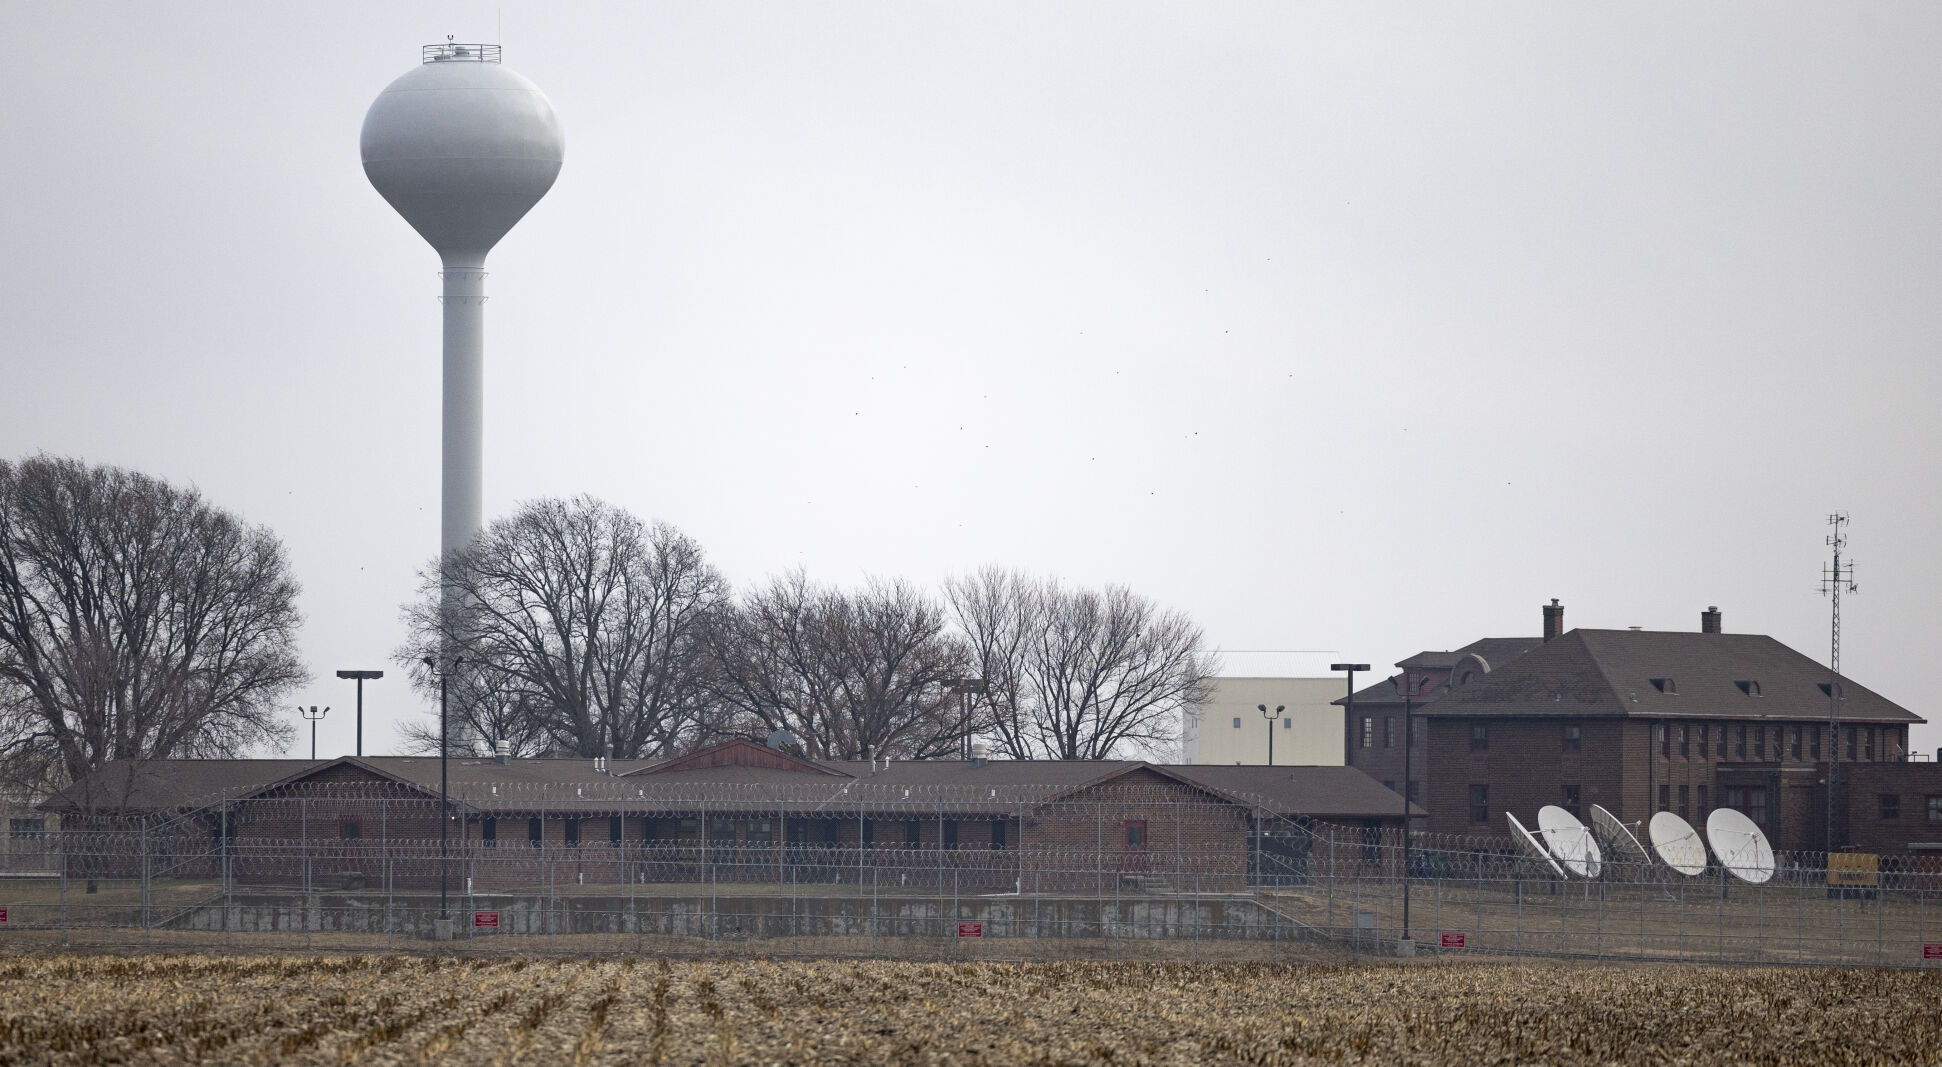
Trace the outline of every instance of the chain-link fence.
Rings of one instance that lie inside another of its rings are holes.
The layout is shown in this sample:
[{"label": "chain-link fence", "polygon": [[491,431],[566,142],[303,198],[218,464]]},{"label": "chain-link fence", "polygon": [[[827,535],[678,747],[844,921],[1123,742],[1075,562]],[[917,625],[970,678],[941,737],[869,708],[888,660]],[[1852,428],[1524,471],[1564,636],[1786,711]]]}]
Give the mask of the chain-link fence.
[{"label": "chain-link fence", "polygon": [[1286,816],[1248,798],[1170,787],[1116,787],[1109,798],[1044,800],[1051,788],[708,787],[617,785],[605,790],[512,783],[455,792],[444,820],[439,799],[407,790],[317,785],[142,816],[69,814],[40,850],[18,853],[0,879],[0,944],[192,949],[400,949],[1041,959],[1155,957],[1261,959],[1403,953],[1942,967],[1942,864],[1929,857],[1839,857],[1831,880],[1825,854],[1781,853],[1769,881],[1752,885],[1713,865],[1689,878],[1648,857],[1608,848],[1597,879],[1562,876],[1501,838],[1415,834],[1406,847],[1394,824],[1350,825]]}]

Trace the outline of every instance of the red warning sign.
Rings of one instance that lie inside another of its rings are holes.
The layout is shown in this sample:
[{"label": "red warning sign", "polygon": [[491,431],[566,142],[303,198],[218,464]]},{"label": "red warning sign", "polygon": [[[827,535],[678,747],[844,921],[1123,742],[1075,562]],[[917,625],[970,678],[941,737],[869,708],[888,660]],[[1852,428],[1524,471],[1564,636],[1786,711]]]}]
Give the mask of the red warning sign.
[{"label": "red warning sign", "polygon": [[480,929],[495,929],[499,927],[499,911],[475,911],[473,917],[473,927]]},{"label": "red warning sign", "polygon": [[1442,932],[1441,937],[1441,948],[1466,948],[1466,934],[1462,932]]},{"label": "red warning sign", "polygon": [[962,938],[983,938],[983,923],[979,921],[971,921],[969,922],[958,922],[957,927],[957,937]]},{"label": "red warning sign", "polygon": [[[1928,960],[1942,960],[1942,944],[1929,943],[1923,945],[1923,959]],[[5,921],[5,914],[4,909],[0,909],[0,921]]]}]

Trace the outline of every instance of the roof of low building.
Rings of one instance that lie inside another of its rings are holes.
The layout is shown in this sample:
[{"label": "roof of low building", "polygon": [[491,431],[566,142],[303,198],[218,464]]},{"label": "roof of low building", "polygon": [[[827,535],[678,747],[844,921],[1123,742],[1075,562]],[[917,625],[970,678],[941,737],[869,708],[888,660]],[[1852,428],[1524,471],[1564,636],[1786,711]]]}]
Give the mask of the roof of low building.
[{"label": "roof of low building", "polygon": [[[718,804],[726,808],[784,807],[806,811],[939,808],[964,813],[1003,813],[1027,805],[1057,802],[1089,788],[1146,770],[1157,785],[1203,791],[1235,803],[1261,806],[1281,814],[1362,818],[1400,815],[1401,797],[1357,769],[1339,766],[1281,767],[1152,764],[1140,761],[814,761],[781,755],[749,740],[734,740],[674,760],[609,762],[604,769],[588,758],[451,759],[447,762],[448,794],[463,811],[612,811],[668,805]],[[164,760],[115,762],[43,804],[48,810],[114,812],[186,810],[230,799],[284,793],[352,797],[387,788],[422,797],[438,796],[441,768],[436,756],[368,756],[318,760]]]}]

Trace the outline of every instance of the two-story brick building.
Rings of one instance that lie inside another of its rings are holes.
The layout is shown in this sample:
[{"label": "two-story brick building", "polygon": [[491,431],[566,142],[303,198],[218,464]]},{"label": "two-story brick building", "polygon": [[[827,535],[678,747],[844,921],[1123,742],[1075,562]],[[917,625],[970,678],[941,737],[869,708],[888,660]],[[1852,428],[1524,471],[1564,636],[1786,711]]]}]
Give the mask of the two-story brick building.
[{"label": "two-story brick building", "polygon": [[[1717,807],[1735,807],[1762,826],[1779,849],[1823,849],[1826,836],[1826,777],[1833,762],[1838,795],[1864,788],[1878,767],[1907,763],[1909,726],[1924,719],[1765,635],[1723,633],[1717,608],[1707,610],[1699,632],[1575,629],[1553,637],[1501,667],[1454,679],[1446,691],[1420,709],[1428,775],[1428,828],[1444,832],[1501,832],[1505,811],[1524,817],[1551,803],[1581,814],[1596,802],[1629,822],[1670,810],[1698,824]],[[1836,847],[1854,837],[1837,800]]]}]

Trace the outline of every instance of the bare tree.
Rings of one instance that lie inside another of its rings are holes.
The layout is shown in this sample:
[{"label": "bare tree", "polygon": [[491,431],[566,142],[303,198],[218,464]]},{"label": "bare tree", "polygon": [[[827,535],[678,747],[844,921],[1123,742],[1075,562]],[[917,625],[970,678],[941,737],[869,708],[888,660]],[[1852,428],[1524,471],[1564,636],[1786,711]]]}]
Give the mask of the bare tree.
[{"label": "bare tree", "polygon": [[277,537],[205,502],[198,493],[137,472],[44,455],[0,466],[0,739],[8,765],[32,767],[77,782],[107,761],[238,754],[253,746],[284,744],[293,728],[277,714],[278,703],[308,678],[295,650],[298,588]]},{"label": "bare tree", "polygon": [[744,598],[714,635],[717,697],[731,713],[730,725],[792,732],[810,755],[820,758],[865,759],[883,755],[924,758],[951,751],[966,731],[946,682],[965,670],[964,646],[947,634],[945,613],[933,600],[903,581],[873,581],[855,594],[817,586],[799,571],[778,578]]},{"label": "bare tree", "polygon": [[[665,754],[683,745],[700,726],[708,695],[707,673],[714,662],[704,643],[711,617],[724,606],[725,584],[696,543],[669,525],[649,524],[603,501],[585,497],[535,500],[489,525],[471,544],[422,573],[419,597],[405,611],[411,637],[396,655],[422,693],[437,698],[437,681],[421,658],[465,660],[448,680],[455,747],[506,739],[518,754],[557,753],[643,758]],[[436,719],[415,734],[436,750]]]},{"label": "bare tree", "polygon": [[1103,591],[1075,590],[1002,570],[990,569],[947,583],[953,613],[990,688],[990,733],[1011,758],[1100,759],[1165,752],[1177,741],[1183,713],[1206,696],[1211,660],[1202,650],[1203,634],[1184,613],[1165,610],[1123,586],[1107,586]]}]

